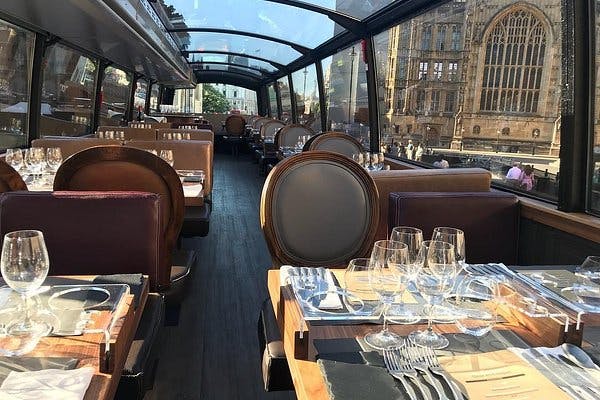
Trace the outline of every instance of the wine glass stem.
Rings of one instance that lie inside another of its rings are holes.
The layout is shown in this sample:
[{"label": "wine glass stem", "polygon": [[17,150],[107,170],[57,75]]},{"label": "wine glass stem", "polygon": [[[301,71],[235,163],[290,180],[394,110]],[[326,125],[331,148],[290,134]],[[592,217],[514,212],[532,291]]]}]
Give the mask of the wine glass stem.
[{"label": "wine glass stem", "polygon": [[387,314],[391,304],[385,303],[383,305],[382,315],[383,317],[383,323],[382,332],[386,332],[388,331]]},{"label": "wine glass stem", "polygon": [[428,333],[432,333],[433,312],[433,307],[434,309],[433,303],[430,298],[429,304],[428,315],[428,324],[427,329]]},{"label": "wine glass stem", "polygon": [[23,325],[27,327],[31,326],[31,311],[29,305],[29,296],[25,293],[21,293],[21,297],[25,308],[25,317],[23,323]]}]

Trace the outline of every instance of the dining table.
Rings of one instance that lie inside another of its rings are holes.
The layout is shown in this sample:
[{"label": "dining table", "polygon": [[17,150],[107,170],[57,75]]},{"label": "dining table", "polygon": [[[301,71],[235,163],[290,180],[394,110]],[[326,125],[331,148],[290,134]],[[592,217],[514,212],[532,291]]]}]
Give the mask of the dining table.
[{"label": "dining table", "polygon": [[[376,323],[358,323],[354,321],[322,321],[307,319],[291,284],[283,281],[279,269],[268,270],[268,289],[295,390],[297,398],[301,400],[327,400],[340,397],[331,395],[332,385],[324,371],[324,366],[327,362],[320,361],[340,351],[374,350],[361,340],[365,334],[380,330],[381,326]],[[542,346],[553,348],[566,342],[571,343],[598,347],[599,343],[589,343],[591,339],[585,340],[583,334],[584,328],[593,331],[600,327],[600,320],[596,318],[589,318],[584,321],[577,321],[577,314],[567,310],[559,316],[552,314],[542,318],[531,318],[524,312],[517,311],[507,305],[502,307],[501,318],[490,334],[512,338],[516,347],[535,348]],[[423,321],[416,324],[389,324],[389,330],[405,338],[414,329],[427,328]],[[452,323],[435,323],[433,329],[448,336],[467,337]],[[334,278],[338,283],[344,281],[345,269],[331,269]],[[350,386],[361,379],[361,374],[344,378]],[[345,358],[351,353],[343,353]]]},{"label": "dining table", "polygon": [[[116,300],[111,311],[97,311],[93,314],[96,323],[106,327],[100,331],[96,330],[84,331],[78,334],[60,335],[51,335],[41,338],[33,350],[25,355],[29,359],[52,359],[56,358],[77,360],[76,368],[89,367],[93,368],[93,375],[84,397],[85,400],[109,400],[114,398],[125,363],[144,309],[148,295],[149,281],[147,276],[138,274],[117,276],[96,276],[88,275],[47,277],[44,285],[52,285],[57,284],[75,287],[97,286],[105,279],[113,283],[113,277],[126,278],[128,290]],[[135,284],[131,284],[132,276]]]}]

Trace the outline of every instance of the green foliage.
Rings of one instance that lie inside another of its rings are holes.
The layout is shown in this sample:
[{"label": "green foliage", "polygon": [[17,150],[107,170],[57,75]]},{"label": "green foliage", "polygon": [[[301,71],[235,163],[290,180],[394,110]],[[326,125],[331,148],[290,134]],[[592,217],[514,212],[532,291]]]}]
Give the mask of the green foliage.
[{"label": "green foliage", "polygon": [[203,84],[203,112],[208,113],[224,113],[230,111],[231,107],[230,103],[226,99],[225,95],[224,95],[211,85],[207,84]]}]

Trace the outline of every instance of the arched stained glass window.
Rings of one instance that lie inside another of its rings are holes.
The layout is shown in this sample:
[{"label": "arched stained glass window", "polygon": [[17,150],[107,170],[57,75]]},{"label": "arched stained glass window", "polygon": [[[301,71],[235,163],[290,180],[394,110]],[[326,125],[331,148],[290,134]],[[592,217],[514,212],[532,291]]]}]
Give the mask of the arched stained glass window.
[{"label": "arched stained glass window", "polygon": [[493,112],[537,113],[547,39],[543,23],[528,10],[520,9],[505,15],[492,25],[485,44],[485,63],[483,75],[480,110]]}]

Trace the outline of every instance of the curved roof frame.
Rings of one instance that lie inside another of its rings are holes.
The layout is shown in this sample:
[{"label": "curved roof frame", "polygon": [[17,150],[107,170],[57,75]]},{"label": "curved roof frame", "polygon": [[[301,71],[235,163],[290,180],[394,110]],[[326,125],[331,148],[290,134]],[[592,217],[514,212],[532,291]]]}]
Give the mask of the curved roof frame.
[{"label": "curved roof frame", "polygon": [[278,43],[289,46],[296,51],[304,55],[308,54],[311,50],[311,49],[293,42],[252,32],[240,31],[227,29],[215,28],[201,28],[197,27],[195,28],[175,28],[167,30],[171,33],[188,32],[199,32],[220,33],[232,35],[236,35],[252,37],[264,40]]},{"label": "curved roof frame", "polygon": [[230,66],[242,69],[247,69],[257,71],[261,73],[265,77],[271,77],[275,74],[269,73],[269,72],[259,68],[244,65],[240,64],[227,62],[209,61],[196,61],[194,62],[189,62],[189,65],[193,66],[198,65],[223,65]]},{"label": "curved roof frame", "polygon": [[221,50],[187,50],[182,52],[182,54],[186,59],[189,54],[202,54],[204,53],[219,54],[237,56],[261,61],[266,62],[272,65],[279,70],[286,71],[287,69],[285,65],[276,62],[265,58],[246,54],[242,53],[225,51]]}]

